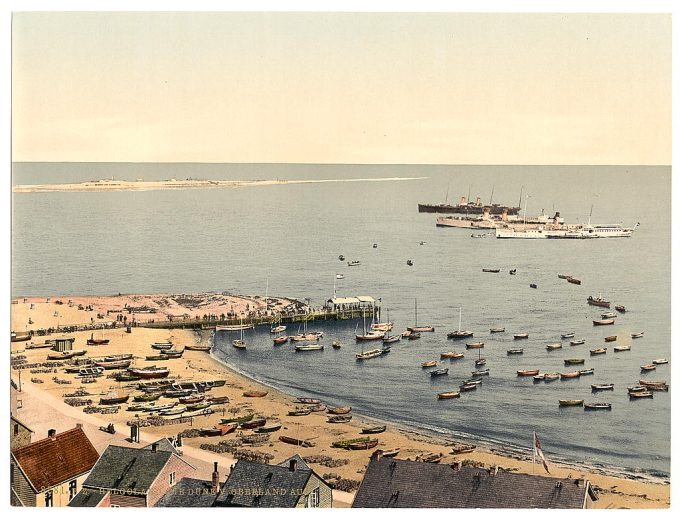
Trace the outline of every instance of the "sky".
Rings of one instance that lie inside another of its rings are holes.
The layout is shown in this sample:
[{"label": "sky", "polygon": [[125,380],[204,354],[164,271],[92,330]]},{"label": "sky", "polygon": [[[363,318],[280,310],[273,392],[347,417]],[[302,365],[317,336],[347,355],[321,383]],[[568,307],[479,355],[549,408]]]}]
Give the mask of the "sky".
[{"label": "sky", "polygon": [[221,162],[443,164],[671,164],[671,16],[667,14],[589,14],[341,13],[251,13],[13,12],[12,23],[12,161]]}]

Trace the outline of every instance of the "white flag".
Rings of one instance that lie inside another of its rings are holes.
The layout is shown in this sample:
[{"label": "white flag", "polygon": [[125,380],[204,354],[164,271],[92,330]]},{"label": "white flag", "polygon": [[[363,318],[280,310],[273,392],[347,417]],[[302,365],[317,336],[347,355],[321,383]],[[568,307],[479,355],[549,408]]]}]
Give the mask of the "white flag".
[{"label": "white flag", "polygon": [[544,456],[542,451],[540,441],[536,433],[534,431],[533,435],[534,439],[534,453],[541,459],[543,466],[548,474],[549,473],[550,473]]}]

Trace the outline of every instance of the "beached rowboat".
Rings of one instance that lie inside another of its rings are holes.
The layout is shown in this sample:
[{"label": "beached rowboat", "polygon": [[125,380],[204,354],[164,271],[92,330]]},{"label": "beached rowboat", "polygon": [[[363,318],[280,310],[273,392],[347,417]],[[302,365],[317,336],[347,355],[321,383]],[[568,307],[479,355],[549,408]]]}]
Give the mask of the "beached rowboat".
[{"label": "beached rowboat", "polygon": [[259,391],[254,390],[250,391],[247,391],[243,392],[243,396],[246,397],[257,398],[266,396],[268,393],[268,391]]}]

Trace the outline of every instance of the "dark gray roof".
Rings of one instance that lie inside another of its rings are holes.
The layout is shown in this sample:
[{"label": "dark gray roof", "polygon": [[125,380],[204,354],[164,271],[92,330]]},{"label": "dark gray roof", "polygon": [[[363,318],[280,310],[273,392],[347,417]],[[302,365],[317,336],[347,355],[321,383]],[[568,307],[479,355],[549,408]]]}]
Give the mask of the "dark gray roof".
[{"label": "dark gray roof", "polygon": [[156,503],[155,507],[212,507],[218,495],[212,493],[212,486],[211,481],[189,478],[184,477],[174,486]]},{"label": "dark gray roof", "polygon": [[578,485],[573,479],[556,479],[548,477],[507,472],[500,470],[495,474],[485,469],[466,467],[455,469],[447,465],[384,458],[380,460],[371,460],[353,503],[354,508],[500,508],[520,508],[563,509],[584,507],[587,488],[584,484]]},{"label": "dark gray roof", "polygon": [[166,451],[157,451],[117,446],[108,446],[95,465],[83,485],[83,487],[123,490],[130,492],[146,494],[146,492],[170,458],[174,456],[172,452]]},{"label": "dark gray roof", "polygon": [[96,507],[106,495],[109,492],[103,492],[99,490],[94,490],[83,488],[68,504],[69,507]]},{"label": "dark gray roof", "polygon": [[179,455],[179,451],[175,448],[168,438],[164,438],[159,439],[159,440],[149,444],[141,449],[152,450],[153,444],[157,444],[157,451],[168,451]]},{"label": "dark gray roof", "polygon": [[286,508],[295,507],[300,495],[296,491],[304,488],[312,473],[310,469],[299,468],[294,471],[290,471],[287,466],[260,464],[239,459],[233,468],[215,504],[222,507],[263,507]]},{"label": "dark gray roof", "polygon": [[301,456],[297,454],[294,455],[278,464],[278,466],[289,468],[290,462],[291,460],[295,460],[297,469],[305,469],[309,470],[310,468]]}]

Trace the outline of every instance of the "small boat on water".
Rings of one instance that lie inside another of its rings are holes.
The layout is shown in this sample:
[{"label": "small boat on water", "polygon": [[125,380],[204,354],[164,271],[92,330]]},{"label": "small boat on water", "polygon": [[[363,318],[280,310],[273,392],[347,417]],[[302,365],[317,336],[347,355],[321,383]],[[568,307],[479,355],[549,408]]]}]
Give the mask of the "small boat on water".
[{"label": "small boat on water", "polygon": [[469,383],[465,383],[459,386],[459,388],[461,392],[465,392],[472,391],[476,390],[478,385],[476,384]]},{"label": "small boat on water", "polygon": [[563,373],[560,373],[560,377],[562,380],[566,379],[570,379],[579,378],[581,374],[577,371],[573,372]]},{"label": "small boat on water", "polygon": [[613,346],[613,350],[616,352],[625,351],[630,351],[631,349],[632,348],[628,345],[619,345],[614,347]]},{"label": "small boat on water", "polygon": [[467,343],[466,346],[467,349],[479,349],[484,348],[484,343],[482,342],[477,342],[473,343]]},{"label": "small boat on water", "polygon": [[437,366],[437,361],[433,360],[431,361],[423,362],[421,365],[422,368],[428,368]]},{"label": "small boat on water", "polygon": [[560,374],[558,373],[545,373],[543,379],[545,382],[549,382],[554,381],[560,379]]},{"label": "small boat on water", "polygon": [[590,295],[587,299],[587,303],[590,305],[602,307],[606,308],[610,308],[610,302],[605,300],[600,295],[596,298]]},{"label": "small boat on water", "polygon": [[589,369],[584,369],[579,371],[579,375],[582,376],[586,375],[590,375],[594,374],[594,368],[587,368]]},{"label": "small boat on water", "polygon": [[565,359],[564,362],[565,366],[574,365],[580,365],[585,363],[585,359],[581,358],[571,358],[569,359]]},{"label": "small boat on water", "polygon": [[332,416],[328,417],[327,422],[330,423],[347,423],[351,421],[352,417],[351,415],[334,415],[336,416]]},{"label": "small boat on water", "polygon": [[256,434],[257,433],[269,433],[277,431],[281,429],[283,424],[279,423],[273,423],[271,424],[262,426],[255,429]]},{"label": "small boat on water", "polygon": [[457,330],[447,333],[447,339],[461,339],[471,337],[473,336],[473,332],[466,330],[462,330],[462,306],[459,309],[459,326]]},{"label": "small boat on water", "polygon": [[383,338],[383,343],[385,344],[389,344],[393,343],[398,342],[401,340],[401,335],[398,334],[390,336],[387,336]]},{"label": "small boat on water", "polygon": [[243,324],[242,322],[238,325],[219,325],[215,326],[215,331],[220,331],[235,332],[252,329],[256,326],[252,323],[248,324]]},{"label": "small boat on water", "polygon": [[437,377],[441,376],[448,375],[449,369],[447,368],[443,368],[441,369],[437,369],[429,372],[430,377]]},{"label": "small boat on water", "polygon": [[652,360],[652,363],[656,365],[668,364],[668,360],[664,358],[658,358],[660,359],[656,359]]},{"label": "small boat on water", "polygon": [[352,407],[337,407],[335,408],[330,408],[328,411],[329,414],[338,415],[343,415],[348,414],[352,411]]},{"label": "small boat on water", "polygon": [[537,289],[538,288],[537,284],[533,283],[532,283],[528,286],[533,289]]},{"label": "small boat on water", "polygon": [[546,350],[550,351],[560,349],[562,348],[562,343],[553,343],[551,344],[547,344],[546,346]]},{"label": "small boat on water", "polygon": [[411,259],[407,259],[406,265],[407,264],[409,266],[413,266],[413,261]]},{"label": "small boat on water", "polygon": [[613,325],[616,321],[612,318],[608,319],[605,319],[593,320],[593,326],[596,326]]},{"label": "small boat on water", "polygon": [[657,365],[652,363],[650,364],[642,365],[640,368],[642,372],[646,372],[654,370],[656,370],[657,366]]},{"label": "small boat on water", "polygon": [[652,398],[654,397],[653,392],[649,391],[640,391],[636,392],[629,392],[629,399],[635,399]]},{"label": "small boat on water", "polygon": [[250,390],[252,391],[247,391],[243,392],[243,397],[257,398],[264,397],[268,394],[268,391],[264,391]]},{"label": "small boat on water", "polygon": [[211,351],[211,346],[209,345],[187,345],[183,348],[186,350],[192,351],[209,352]]},{"label": "small boat on water", "polygon": [[489,273],[499,273],[500,271],[500,269],[482,268],[482,272]]},{"label": "small boat on water", "polygon": [[339,255],[338,258],[340,261],[344,261],[345,260],[345,256],[343,255]]},{"label": "small boat on water", "polygon": [[561,339],[569,339],[574,337],[575,335],[575,333],[573,332],[568,332],[570,333],[563,334],[561,335]]},{"label": "small boat on water", "polygon": [[558,274],[558,278],[561,279],[566,279],[570,277],[570,275]]},{"label": "small boat on water", "polygon": [[440,356],[441,359],[460,359],[464,358],[464,354],[462,353],[458,353],[454,351],[448,351],[450,352],[441,353]]},{"label": "small boat on water", "polygon": [[406,328],[413,333],[428,332],[435,332],[435,328],[432,326],[418,326],[418,315],[417,298],[415,301],[415,326]]},{"label": "small boat on water", "polygon": [[294,445],[298,447],[302,447],[307,448],[316,446],[314,442],[301,439],[294,438],[286,436],[280,436],[279,439],[280,441],[285,443]]},{"label": "small boat on water", "polygon": [[458,391],[448,391],[450,392],[446,392],[438,393],[437,395],[438,399],[443,400],[445,399],[460,398],[460,392]]},{"label": "small boat on water", "polygon": [[355,356],[358,361],[375,358],[383,355],[383,349],[372,349],[367,351],[363,351],[363,349],[361,353],[356,353]]},{"label": "small boat on water", "polygon": [[507,355],[519,355],[523,354],[523,349],[521,348],[515,348],[511,349],[508,349],[507,351]]},{"label": "small boat on water", "polygon": [[611,336],[608,336],[604,338],[605,342],[612,342],[617,340],[617,336],[615,335]]},{"label": "small boat on water", "polygon": [[497,328],[492,328],[490,329],[490,333],[500,333],[505,332],[505,327],[495,327]]},{"label": "small boat on water", "polygon": [[643,392],[647,391],[647,387],[646,387],[642,385],[635,385],[637,386],[633,386],[627,387],[627,392],[630,393]]},{"label": "small boat on water", "polygon": [[614,389],[614,384],[612,383],[602,383],[598,384],[591,384],[591,391],[594,392],[612,390]]},{"label": "small boat on water", "polygon": [[484,358],[480,358],[477,360],[475,360],[475,366],[477,367],[484,366],[486,363],[486,359]]},{"label": "small boat on water", "polygon": [[613,408],[612,407],[611,403],[585,403],[584,406],[584,410],[610,410]]},{"label": "small boat on water", "polygon": [[577,279],[573,277],[568,277],[566,278],[567,282],[578,285],[581,285],[581,280]]},{"label": "small boat on water", "polygon": [[618,315],[614,312],[610,312],[612,311],[601,314],[601,318],[603,319],[616,318],[617,316]]},{"label": "small boat on water", "polygon": [[649,390],[668,391],[668,386],[666,381],[639,380],[639,384],[646,389]]},{"label": "small boat on water", "polygon": [[625,306],[621,305],[616,305],[615,308],[618,312],[625,313],[626,311],[626,310]]},{"label": "small boat on water", "polygon": [[308,345],[299,345],[295,347],[295,351],[299,352],[316,351],[324,350],[324,346],[319,344],[310,344]]},{"label": "small boat on water", "polygon": [[332,344],[332,347],[335,349],[340,349],[342,346],[340,342],[336,341],[335,340]]},{"label": "small boat on water", "polygon": [[408,340],[416,340],[421,338],[421,333],[419,332],[415,332],[409,331],[409,335],[407,336],[406,336]]},{"label": "small boat on water", "polygon": [[529,333],[523,332],[521,333],[517,333],[513,335],[513,336],[515,340],[524,339],[528,339],[529,335]]},{"label": "small boat on water", "polygon": [[232,341],[232,345],[236,348],[241,349],[246,349],[247,347],[246,343],[244,340],[238,339]]},{"label": "small boat on water", "polygon": [[636,333],[631,333],[631,337],[632,339],[636,339],[640,338],[644,336],[644,332],[640,332]]},{"label": "small boat on water", "polygon": [[518,370],[517,372],[517,376],[523,377],[524,376],[534,376],[538,375],[539,371],[540,370]]},{"label": "small boat on water", "polygon": [[274,334],[278,334],[285,331],[286,330],[286,326],[284,325],[278,325],[270,328],[270,333]]},{"label": "small boat on water", "polygon": [[574,346],[584,344],[586,340],[584,339],[580,339],[578,340],[574,340],[570,341],[570,346]]},{"label": "small boat on water", "polygon": [[375,323],[371,324],[370,329],[374,331],[387,332],[393,329],[394,324],[395,323],[387,321],[389,322]]},{"label": "small boat on water", "polygon": [[361,265],[361,262],[357,260],[347,261],[347,265],[351,267],[353,266],[357,266]]},{"label": "small boat on water", "polygon": [[559,400],[559,405],[560,407],[579,406],[583,406],[584,402],[584,400],[570,399],[561,399],[563,400]]},{"label": "small boat on water", "polygon": [[386,426],[384,425],[382,426],[378,426],[363,428],[361,432],[363,434],[377,434],[382,433],[386,431]]},{"label": "small boat on water", "polygon": [[486,369],[482,369],[473,371],[471,374],[474,377],[484,376],[488,376],[490,372],[490,371],[487,367]]},{"label": "small boat on water", "polygon": [[282,335],[284,336],[280,336],[273,338],[273,342],[275,345],[279,345],[283,344],[287,342],[289,338],[287,335]]},{"label": "small boat on water", "polygon": [[607,348],[605,347],[601,348],[591,349],[590,351],[590,355],[593,356],[598,355],[602,355],[607,353]]},{"label": "small boat on water", "polygon": [[474,378],[468,379],[463,381],[463,384],[468,385],[466,384],[482,385],[483,383],[483,379],[482,381],[481,377],[476,377],[478,378]]}]

